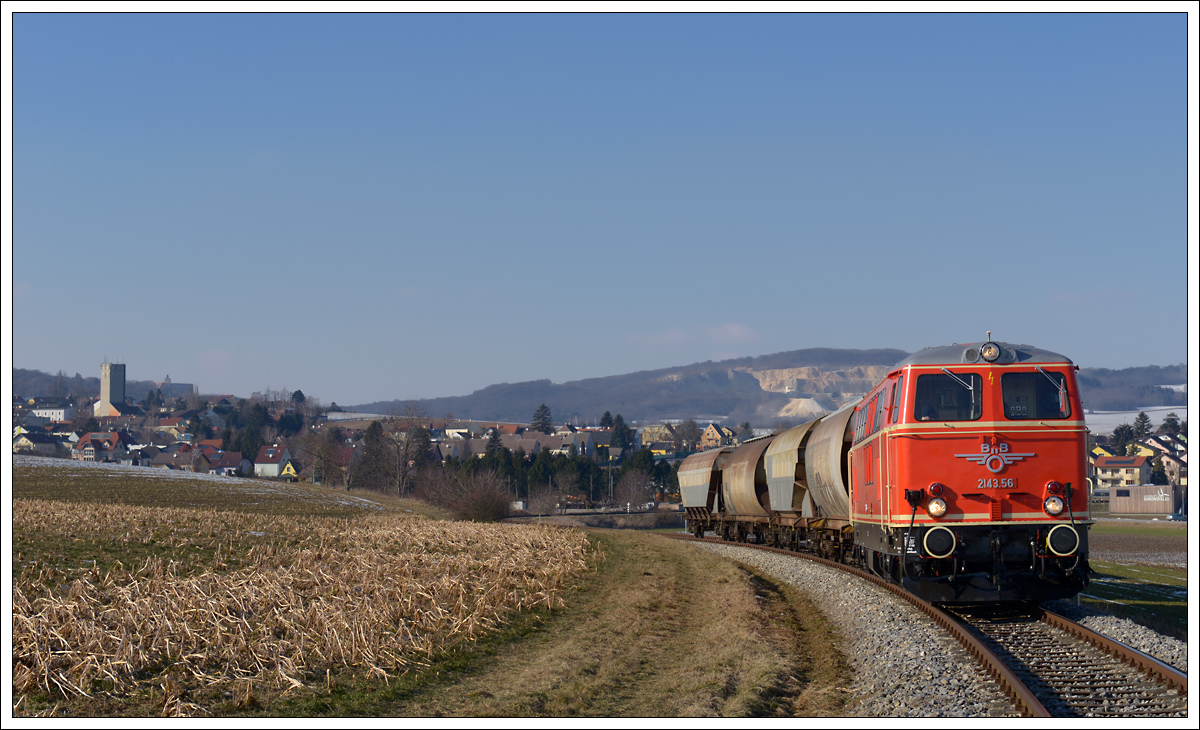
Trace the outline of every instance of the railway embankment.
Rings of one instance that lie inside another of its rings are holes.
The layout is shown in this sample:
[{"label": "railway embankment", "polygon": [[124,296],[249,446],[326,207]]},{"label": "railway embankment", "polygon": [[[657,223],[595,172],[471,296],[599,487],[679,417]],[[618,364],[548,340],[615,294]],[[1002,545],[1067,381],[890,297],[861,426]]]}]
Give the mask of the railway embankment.
[{"label": "railway embankment", "polygon": [[877,586],[801,558],[730,545],[691,543],[697,547],[743,563],[806,593],[841,635],[841,644],[855,671],[845,715],[859,717],[1016,717],[1020,714],[996,683],[981,670],[976,662],[953,640],[914,607]]}]

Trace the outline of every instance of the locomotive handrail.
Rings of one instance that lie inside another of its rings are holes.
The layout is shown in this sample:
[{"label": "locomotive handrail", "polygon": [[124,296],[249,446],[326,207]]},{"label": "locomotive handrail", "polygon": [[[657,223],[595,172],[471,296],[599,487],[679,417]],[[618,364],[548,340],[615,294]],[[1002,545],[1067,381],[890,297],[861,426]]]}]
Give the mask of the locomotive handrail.
[{"label": "locomotive handrail", "polygon": [[806,559],[833,568],[841,570],[867,580],[903,598],[927,615],[948,632],[998,681],[1009,697],[1023,714],[1032,717],[1053,717],[1031,691],[1000,658],[956,620],[930,603],[874,575],[850,566],[818,557],[767,546],[721,540],[713,540],[682,535],[667,535],[672,539],[715,544],[721,544],[758,549]]}]

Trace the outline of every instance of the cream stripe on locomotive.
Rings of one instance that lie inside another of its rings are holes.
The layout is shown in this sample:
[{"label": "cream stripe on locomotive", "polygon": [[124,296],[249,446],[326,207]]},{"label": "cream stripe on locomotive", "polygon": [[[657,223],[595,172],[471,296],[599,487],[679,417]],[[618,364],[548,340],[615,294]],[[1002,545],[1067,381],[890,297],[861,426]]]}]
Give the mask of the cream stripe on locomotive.
[{"label": "cream stripe on locomotive", "polygon": [[1013,371],[1023,367],[1027,368],[1040,367],[1055,367],[1068,366],[1073,368],[1074,364],[1067,360],[1056,362],[1050,361],[1027,364],[1017,363],[990,363],[984,362],[966,363],[916,364],[905,365],[901,370],[923,370],[940,371],[944,368],[950,368],[972,370],[981,370],[990,369],[1008,371]]},{"label": "cream stripe on locomotive", "polygon": [[[1028,433],[1034,434],[1043,433],[1047,427],[1065,433],[1077,432],[1086,430],[1085,421],[1059,421],[1042,425],[1032,425],[1025,423],[1016,426],[1013,421],[991,422],[961,422],[970,423],[969,427],[961,428],[950,426],[950,422],[936,422],[889,425],[853,445],[852,449],[856,450],[884,435],[899,437],[907,435],[939,435],[943,434],[960,435],[978,434],[995,435],[1004,435]],[[1065,425],[1070,428],[1058,428]]]},{"label": "cream stripe on locomotive", "polygon": [[[928,516],[922,517],[919,510],[913,526],[930,526],[941,525],[957,527],[974,527],[988,525],[1021,524],[1043,523],[1047,525],[1072,524],[1072,520],[1064,513],[1059,517],[1049,517],[1043,512],[1004,513],[1010,517],[998,521],[991,519],[990,511],[976,512],[966,512],[961,516],[948,516],[936,519]],[[852,516],[853,521],[899,528],[909,527],[910,522],[909,515],[893,514],[889,521],[880,516],[867,513],[855,512]],[[1073,524],[1093,524],[1092,518],[1084,519],[1076,515]]]},{"label": "cream stripe on locomotive", "polygon": [[[898,424],[887,427],[891,432],[927,431],[937,429],[947,429],[959,433],[982,429],[995,430],[1002,430],[1008,432],[1029,432],[1034,433],[1043,431],[1048,427],[1052,428],[1065,427],[1076,430],[1083,430],[1086,426],[1086,421],[1079,420],[1027,419],[1029,420],[985,421],[934,421]],[[962,423],[964,427],[948,426],[952,423]]]}]

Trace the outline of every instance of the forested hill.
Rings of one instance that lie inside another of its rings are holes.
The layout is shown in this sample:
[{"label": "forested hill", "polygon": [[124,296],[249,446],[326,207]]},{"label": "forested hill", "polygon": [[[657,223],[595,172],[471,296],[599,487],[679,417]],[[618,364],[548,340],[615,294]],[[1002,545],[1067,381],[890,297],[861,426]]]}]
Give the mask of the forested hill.
[{"label": "forested hill", "polygon": [[[861,392],[873,384],[870,371],[889,368],[909,353],[892,349],[860,350],[817,348],[809,349],[610,376],[555,384],[548,380],[496,384],[467,395],[412,401],[433,417],[449,413],[459,418],[521,422],[526,421],[541,403],[549,405],[556,421],[597,422],[605,411],[622,414],[627,420],[646,422],[689,417],[770,425],[779,420],[779,412],[798,396],[821,397],[826,393]],[[397,399],[352,406],[348,410],[376,413],[398,412],[405,404]],[[796,393],[768,389],[787,379],[795,380]],[[806,383],[816,377],[820,380],[816,387],[805,389]]]},{"label": "forested hill", "polygon": [[[100,392],[100,377],[84,377],[79,373],[69,376],[60,371],[57,375],[29,369],[13,368],[13,394],[25,397],[62,397],[68,395],[78,398],[91,398],[98,397]],[[157,382],[151,381],[126,380],[126,396],[138,399],[145,397],[146,393],[155,389]]]},{"label": "forested hill", "polygon": [[[542,402],[550,406],[556,421],[597,422],[605,410],[644,423],[676,418],[694,418],[738,424],[745,420],[763,428],[787,419],[799,423],[819,410],[834,408],[857,393],[862,394],[907,353],[892,349],[854,350],[816,348],[575,381],[558,384],[543,380],[491,385],[469,395],[426,399],[412,402],[434,417],[449,413],[457,417],[525,423]],[[1160,386],[1187,383],[1186,364],[1121,369],[1084,368],[1077,374],[1084,406],[1089,410],[1130,410],[1158,406],[1187,405],[1187,393]],[[71,394],[83,398],[99,395],[99,379],[13,368],[13,393],[25,397]],[[347,410],[384,414],[403,410],[404,401],[392,400],[349,406]],[[155,385],[150,381],[128,381],[125,392],[136,398]]]},{"label": "forested hill", "polygon": [[1098,368],[1081,368],[1077,376],[1084,407],[1089,410],[1104,411],[1130,410],[1158,406],[1187,405],[1187,393],[1159,386],[1187,384],[1187,364],[1181,364],[1163,367],[1155,366],[1136,367],[1118,370]]},{"label": "forested hill", "polygon": [[[688,417],[736,424],[748,419],[756,426],[771,426],[781,420],[806,421],[805,410],[792,408],[798,404],[829,409],[873,386],[880,373],[908,355],[904,351],[887,349],[858,350],[817,348],[705,363],[555,384],[548,380],[494,384],[468,395],[411,401],[433,417],[450,414],[458,418],[526,422],[541,403],[549,405],[557,422],[596,423],[605,410],[644,423]],[[1159,386],[1187,383],[1186,364],[1122,369],[1082,368],[1078,375],[1084,407],[1090,410],[1130,410],[1145,407],[1187,404],[1187,393]],[[406,402],[395,399],[351,406],[347,410],[383,414],[401,412]],[[779,383],[793,386],[794,390],[785,393]]]}]

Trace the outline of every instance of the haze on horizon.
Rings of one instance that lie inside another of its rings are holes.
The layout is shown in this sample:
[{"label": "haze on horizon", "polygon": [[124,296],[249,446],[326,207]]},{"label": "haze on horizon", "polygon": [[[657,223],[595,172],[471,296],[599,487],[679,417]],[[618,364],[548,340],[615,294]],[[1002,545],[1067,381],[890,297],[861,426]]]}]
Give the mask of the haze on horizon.
[{"label": "haze on horizon", "polygon": [[1189,177],[1194,179],[1195,131],[1189,128],[1187,13],[1045,14],[122,14],[19,13],[12,15],[12,366],[96,377],[103,358],[127,362],[129,379],[193,382],[205,393],[244,393],[285,386],[343,404],[467,394],[490,384],[547,378],[558,382],[814,347],[906,350],[993,337],[1062,352],[1084,368],[1170,365],[1188,361]]}]

